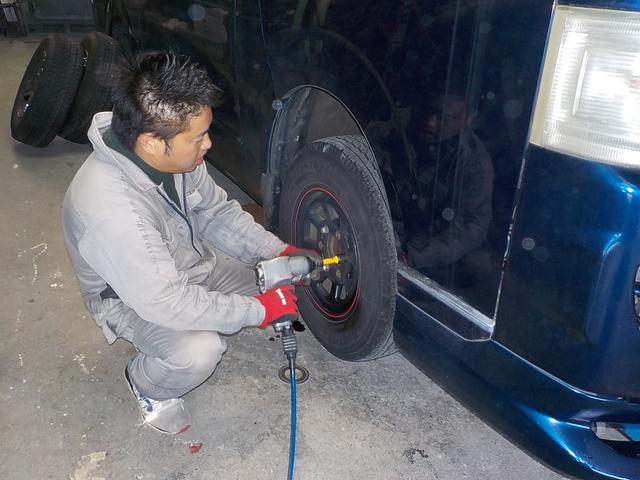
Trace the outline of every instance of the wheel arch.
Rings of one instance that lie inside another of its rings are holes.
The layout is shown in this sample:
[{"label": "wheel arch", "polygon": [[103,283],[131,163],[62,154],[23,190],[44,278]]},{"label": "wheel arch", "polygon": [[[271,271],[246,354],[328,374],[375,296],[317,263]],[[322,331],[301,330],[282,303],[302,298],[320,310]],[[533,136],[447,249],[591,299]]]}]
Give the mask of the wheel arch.
[{"label": "wheel arch", "polygon": [[[415,156],[407,138],[408,113],[397,107],[383,77],[364,51],[339,33],[316,28],[282,31],[268,41],[269,65],[272,74],[275,99],[273,103],[276,114],[271,124],[270,135],[265,149],[266,163],[263,167],[262,199],[267,227],[277,229],[277,210],[280,177],[297,152],[311,141],[328,136],[362,135],[366,140],[385,182],[386,197],[393,202],[396,195],[394,177],[400,172],[410,172],[414,169]],[[324,136],[313,135],[318,129],[311,128],[309,134],[305,134],[309,121],[315,120],[308,112],[308,99],[313,96],[326,106]],[[328,57],[312,55],[325,50],[342,54]],[[308,63],[310,57],[313,69]]]},{"label": "wheel arch", "polygon": [[[307,145],[322,138],[349,135],[359,135],[367,139],[366,133],[348,106],[327,89],[312,85],[302,85],[294,88],[281,98],[273,101],[273,107],[276,112],[267,144],[267,156],[266,167],[262,182],[262,195],[265,223],[270,230],[278,232],[278,206],[280,194],[281,180],[286,170],[291,164],[299,151]],[[374,151],[369,144],[370,152],[375,159]]]}]

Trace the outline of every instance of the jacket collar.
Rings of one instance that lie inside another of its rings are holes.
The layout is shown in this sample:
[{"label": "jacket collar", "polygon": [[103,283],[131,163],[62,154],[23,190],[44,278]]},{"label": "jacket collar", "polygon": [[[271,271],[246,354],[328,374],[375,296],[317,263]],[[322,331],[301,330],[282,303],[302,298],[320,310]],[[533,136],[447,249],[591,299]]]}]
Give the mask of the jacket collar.
[{"label": "jacket collar", "polygon": [[112,112],[99,112],[94,115],[91,125],[88,131],[88,137],[99,160],[114,164],[141,190],[145,191],[156,188],[156,184],[137,166],[129,159],[125,156],[108,147],[103,141],[102,134],[111,126]]}]

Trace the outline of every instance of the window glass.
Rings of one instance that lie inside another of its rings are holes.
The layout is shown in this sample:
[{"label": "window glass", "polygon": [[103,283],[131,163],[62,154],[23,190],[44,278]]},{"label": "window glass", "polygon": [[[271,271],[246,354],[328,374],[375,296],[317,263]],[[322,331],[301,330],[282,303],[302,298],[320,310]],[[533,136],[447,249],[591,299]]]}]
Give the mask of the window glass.
[{"label": "window glass", "polygon": [[383,176],[392,212],[400,261],[427,276],[490,318],[494,315],[517,184],[544,41],[526,38],[533,32],[545,33],[550,9],[532,0],[404,0],[400,2],[336,0],[262,2],[266,37],[277,96],[301,84],[318,85],[336,95],[357,118],[376,155]]},{"label": "window glass", "polygon": [[[374,41],[380,46],[372,57],[387,83],[409,144],[408,161],[404,164],[393,159],[400,146],[388,145],[381,149],[389,151],[383,170],[389,183],[401,261],[422,273],[490,317],[494,313],[517,183],[542,51],[542,42],[530,42],[523,32],[532,31],[532,23],[539,22],[534,31],[544,32],[549,11],[532,2],[482,0],[436,1],[404,1],[400,6],[379,2],[377,14],[381,20],[362,23],[356,36],[363,46]],[[373,132],[377,125],[369,125],[368,130]]]}]

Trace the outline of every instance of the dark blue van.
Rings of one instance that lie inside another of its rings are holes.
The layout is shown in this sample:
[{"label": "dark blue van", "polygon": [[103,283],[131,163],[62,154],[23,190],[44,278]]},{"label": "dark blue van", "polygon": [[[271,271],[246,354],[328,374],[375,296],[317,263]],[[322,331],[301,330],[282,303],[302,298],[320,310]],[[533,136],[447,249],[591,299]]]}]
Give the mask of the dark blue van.
[{"label": "dark blue van", "polygon": [[294,244],[322,251],[325,256],[343,255],[346,261],[329,269],[300,293],[302,317],[322,345],[336,356],[353,361],[377,358],[397,350],[480,416],[542,462],[568,476],[585,479],[640,479],[640,12],[640,1],[593,0],[554,3],[550,0],[216,0],[183,1],[94,0],[97,24],[131,50],[172,48],[199,61],[224,92],[214,110],[212,162],[263,205],[266,225]]}]

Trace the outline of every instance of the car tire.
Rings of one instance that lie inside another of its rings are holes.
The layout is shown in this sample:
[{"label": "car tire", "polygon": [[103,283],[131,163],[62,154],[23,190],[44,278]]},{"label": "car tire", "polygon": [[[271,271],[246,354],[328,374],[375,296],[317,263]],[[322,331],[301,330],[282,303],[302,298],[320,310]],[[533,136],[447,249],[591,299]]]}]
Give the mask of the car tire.
[{"label": "car tire", "polygon": [[28,65],[17,92],[11,115],[11,133],[13,138],[23,143],[37,147],[43,147],[49,144],[60,130],[70,108],[81,78],[83,58],[82,50],[68,38],[60,34],[50,34],[38,46]]},{"label": "car tire", "polygon": [[279,206],[280,216],[280,232],[286,241],[297,246],[317,250],[326,258],[341,255],[341,263],[330,267],[315,277],[310,285],[297,288],[300,311],[304,321],[321,344],[330,352],[341,359],[353,361],[370,360],[394,352],[392,329],[397,288],[397,261],[393,229],[384,187],[376,162],[365,139],[360,136],[337,136],[314,141],[300,150],[284,178]]},{"label": "car tire", "polygon": [[67,140],[77,143],[88,143],[87,133],[93,117],[97,112],[111,110],[112,106],[112,89],[117,70],[120,53],[118,43],[112,38],[100,32],[91,32],[83,38],[80,44],[84,57],[84,73],[60,135]]}]

